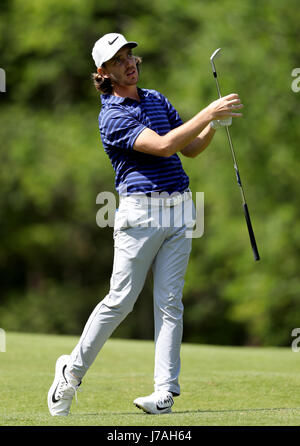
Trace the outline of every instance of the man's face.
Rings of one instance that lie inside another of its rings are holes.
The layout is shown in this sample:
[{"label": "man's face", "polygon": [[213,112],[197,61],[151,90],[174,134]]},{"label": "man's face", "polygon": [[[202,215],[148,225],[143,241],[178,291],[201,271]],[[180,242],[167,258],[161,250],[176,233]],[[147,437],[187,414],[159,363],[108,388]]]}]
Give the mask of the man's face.
[{"label": "man's face", "polygon": [[129,46],[125,46],[118,51],[114,57],[105,63],[105,67],[101,69],[101,74],[105,76],[110,78],[112,82],[124,87],[132,86],[137,84],[138,80],[138,73],[135,58],[132,54],[132,50]]}]

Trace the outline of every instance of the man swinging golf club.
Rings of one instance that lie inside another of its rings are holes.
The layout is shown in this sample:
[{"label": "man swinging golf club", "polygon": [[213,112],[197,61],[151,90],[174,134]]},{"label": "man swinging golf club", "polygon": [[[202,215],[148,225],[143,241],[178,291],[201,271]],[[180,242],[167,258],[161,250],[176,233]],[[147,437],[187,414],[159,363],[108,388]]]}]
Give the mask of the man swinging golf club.
[{"label": "man swinging golf club", "polygon": [[184,124],[167,98],[157,91],[138,88],[140,58],[132,55],[132,48],[137,46],[137,42],[127,41],[122,34],[110,33],[97,40],[93,48],[92,55],[97,68],[94,80],[97,90],[101,92],[102,109],[99,115],[99,128],[104,149],[110,159],[116,174],[115,185],[120,197],[120,205],[115,217],[114,234],[114,260],[109,292],[105,298],[98,303],[88,320],[78,343],[71,354],[59,357],[56,363],[54,381],[48,393],[48,405],[51,415],[68,415],[74,395],[77,399],[77,389],[104,344],[116,328],[132,309],[143,287],[148,271],[152,267],[153,277],[155,362],[154,377],[154,391],[151,395],[134,399],[134,405],[150,414],[169,413],[174,402],[172,397],[180,395],[179,375],[180,371],[180,349],[182,337],[183,317],[182,294],[185,274],[191,249],[191,238],[185,235],[187,228],[193,226],[192,217],[181,224],[153,224],[153,217],[149,217],[149,205],[161,213],[159,221],[164,221],[165,214],[171,215],[174,221],[180,213],[181,206],[187,202],[194,209],[189,188],[189,179],[182,167],[178,152],[187,157],[197,157],[209,144],[217,128],[230,124],[232,117],[242,116],[237,111],[243,107],[238,94],[230,94],[211,103]]}]

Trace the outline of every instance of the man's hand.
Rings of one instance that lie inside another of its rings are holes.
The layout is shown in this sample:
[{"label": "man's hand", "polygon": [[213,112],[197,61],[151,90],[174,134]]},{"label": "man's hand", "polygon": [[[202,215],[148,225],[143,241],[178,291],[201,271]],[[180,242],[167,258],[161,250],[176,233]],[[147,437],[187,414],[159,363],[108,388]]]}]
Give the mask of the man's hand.
[{"label": "man's hand", "polygon": [[232,117],[241,117],[243,113],[236,113],[236,111],[244,107],[238,95],[236,94],[230,94],[226,96],[216,100],[211,103],[207,108],[210,114],[212,120],[221,120],[226,119]]}]

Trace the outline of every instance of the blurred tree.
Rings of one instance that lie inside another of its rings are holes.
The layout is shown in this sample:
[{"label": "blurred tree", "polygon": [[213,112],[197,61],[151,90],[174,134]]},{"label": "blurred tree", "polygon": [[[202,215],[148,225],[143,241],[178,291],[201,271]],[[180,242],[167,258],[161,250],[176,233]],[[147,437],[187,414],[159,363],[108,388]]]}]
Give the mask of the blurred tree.
[{"label": "blurred tree", "polygon": [[[97,228],[95,219],[98,208],[95,197],[103,190],[114,191],[114,174],[100,142],[97,119],[101,103],[89,77],[95,68],[91,55],[93,44],[104,33],[115,31],[140,42],[135,52],[143,57],[140,87],[158,89],[167,96],[185,121],[217,97],[208,57],[216,48],[223,47],[222,55],[217,62],[222,94],[238,91],[245,105],[244,117],[233,124],[232,135],[262,260],[254,264],[225,132],[217,133],[211,146],[195,160],[181,158],[190,179],[192,190],[205,192],[205,232],[203,238],[194,240],[185,289],[185,341],[225,344],[289,345],[292,328],[299,326],[300,281],[299,277],[300,239],[298,227],[299,213],[299,95],[291,90],[291,72],[299,63],[299,9],[297,0],[224,1],[134,0],[128,3],[115,0],[60,1],[56,0],[38,1],[2,0],[0,14],[0,66],[6,70],[7,92],[0,95],[0,210],[1,222],[0,277],[1,282],[0,325],[6,329],[79,334],[92,308],[108,291],[113,255],[112,228]],[[149,315],[152,311],[151,279],[150,275],[134,311],[116,332],[115,336],[152,337],[153,329]]]}]

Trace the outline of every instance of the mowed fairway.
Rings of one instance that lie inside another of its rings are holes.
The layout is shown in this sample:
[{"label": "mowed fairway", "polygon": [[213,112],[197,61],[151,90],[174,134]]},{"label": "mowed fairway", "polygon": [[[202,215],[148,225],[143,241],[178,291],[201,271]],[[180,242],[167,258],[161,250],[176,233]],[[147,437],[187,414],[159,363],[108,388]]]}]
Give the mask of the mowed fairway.
[{"label": "mowed fairway", "polygon": [[162,415],[148,415],[137,409],[131,401],[138,396],[149,394],[153,391],[153,361],[154,349],[153,342],[111,339],[106,344],[86,376],[78,394],[78,403],[74,400],[70,416],[61,418],[49,416],[47,405],[47,393],[53,379],[55,362],[59,355],[69,353],[77,341],[78,337],[13,333],[6,333],[6,353],[0,352],[0,426],[46,426],[80,426],[84,425],[125,426],[248,426],[300,425],[300,353],[295,353],[289,348],[249,348],[206,346],[191,344],[183,344],[182,349],[181,396],[175,399],[172,414]]}]

